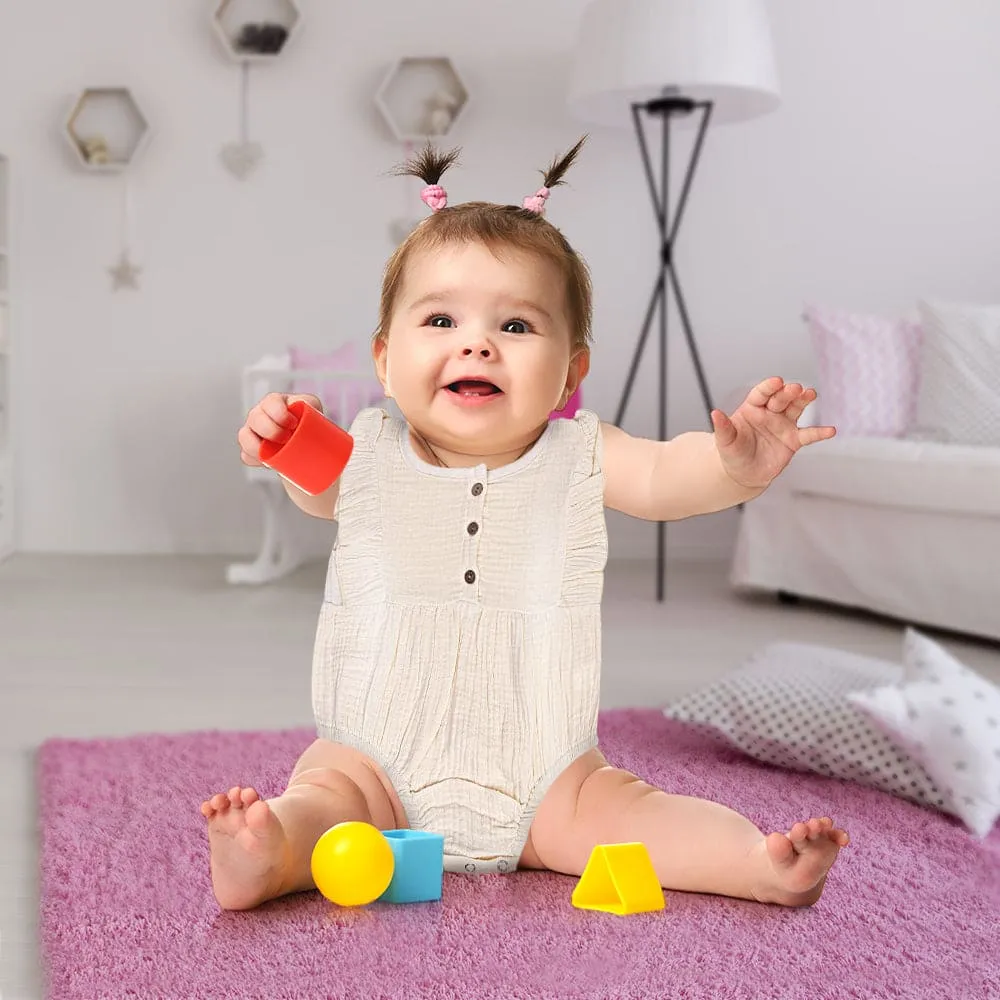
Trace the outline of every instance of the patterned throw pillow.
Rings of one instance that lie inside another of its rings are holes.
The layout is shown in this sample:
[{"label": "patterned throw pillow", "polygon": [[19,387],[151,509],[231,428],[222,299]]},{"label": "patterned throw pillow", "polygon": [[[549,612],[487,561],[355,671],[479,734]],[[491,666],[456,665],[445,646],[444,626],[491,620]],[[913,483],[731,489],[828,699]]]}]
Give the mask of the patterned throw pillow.
[{"label": "patterned throw pillow", "polygon": [[943,647],[910,628],[904,639],[904,674],[902,682],[848,695],[848,699],[891,739],[906,750],[926,769],[945,796],[945,810],[957,816],[980,837],[986,837],[1000,815],[1000,689],[955,659]]},{"label": "patterned throw pillow", "polygon": [[947,800],[927,770],[879,730],[847,698],[852,692],[871,691],[900,681],[903,669],[894,663],[822,646],[781,641],[767,646],[739,668],[705,688],[684,697],[663,710],[667,718],[692,723],[758,760],[776,766],[859,782],[936,809],[944,809]]},{"label": "patterned throw pillow", "polygon": [[804,312],[818,366],[817,390],[822,423],[835,425],[842,435],[878,437],[900,437],[907,432],[915,417],[920,371],[921,328],[919,324],[903,318],[889,318],[807,306]]},{"label": "patterned throw pillow", "polygon": [[992,446],[1000,446],[1000,306],[981,306],[920,302],[918,306],[925,334],[921,356],[921,376],[913,436],[951,443]]},{"label": "patterned throw pillow", "polygon": [[289,348],[290,367],[295,371],[340,372],[353,377],[347,378],[328,377],[320,378],[294,378],[289,392],[295,394],[312,394],[321,398],[326,416],[342,427],[348,427],[360,410],[382,402],[384,394],[381,384],[373,377],[357,377],[359,365],[357,343],[347,342],[331,352],[319,353],[293,346]]}]

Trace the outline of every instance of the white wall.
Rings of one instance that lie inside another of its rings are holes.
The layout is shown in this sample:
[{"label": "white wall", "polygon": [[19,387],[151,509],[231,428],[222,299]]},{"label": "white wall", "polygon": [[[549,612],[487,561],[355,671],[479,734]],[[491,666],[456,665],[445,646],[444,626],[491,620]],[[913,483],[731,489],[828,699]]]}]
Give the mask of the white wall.
[{"label": "white wall", "polygon": [[[99,552],[249,552],[256,544],[260,511],[243,483],[234,437],[241,418],[237,373],[242,363],[294,341],[315,347],[367,336],[373,325],[389,218],[422,207],[411,185],[383,174],[400,156],[371,99],[389,62],[400,54],[449,54],[464,74],[475,101],[453,138],[465,147],[464,166],[448,177],[451,197],[514,201],[533,190],[541,167],[583,130],[563,108],[569,52],[583,0],[511,1],[486,8],[463,0],[345,4],[304,0],[304,29],[278,63],[252,73],[251,131],[267,148],[267,165],[243,184],[219,167],[217,148],[237,133],[238,69],[222,54],[208,24],[209,0],[35,0],[2,6],[0,25],[0,146],[16,168],[14,303],[20,538],[24,550]],[[779,0],[771,9],[785,104],[771,117],[710,134],[684,226],[679,265],[714,394],[729,405],[738,389],[771,373],[808,380],[814,372],[798,315],[804,299],[882,310],[908,309],[919,294],[1000,301],[1000,59],[1000,6],[987,0]],[[571,181],[549,201],[549,214],[590,261],[597,282],[596,345],[586,404],[612,420],[655,270],[655,230],[633,135],[597,130]],[[141,291],[111,294],[106,269],[118,252],[120,182],[80,171],[59,132],[68,101],[79,87],[122,83],[134,89],[156,130],[133,176],[136,248],[144,268]],[[705,425],[693,374],[678,335],[671,350],[670,432]],[[676,550],[723,553],[733,536],[733,512],[671,527]],[[650,353],[624,425],[634,433],[655,435],[655,362]],[[632,556],[652,552],[654,526],[612,518],[614,554]]]}]

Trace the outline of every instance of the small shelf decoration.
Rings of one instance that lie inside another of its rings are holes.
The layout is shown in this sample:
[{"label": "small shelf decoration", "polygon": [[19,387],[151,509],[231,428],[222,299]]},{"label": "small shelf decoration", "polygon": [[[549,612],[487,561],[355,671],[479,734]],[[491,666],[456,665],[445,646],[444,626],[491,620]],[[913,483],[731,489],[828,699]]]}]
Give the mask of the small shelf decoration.
[{"label": "small shelf decoration", "polygon": [[75,99],[65,125],[65,133],[81,165],[91,171],[118,174],[121,179],[121,249],[118,261],[107,269],[112,279],[112,290],[137,289],[141,268],[132,260],[132,203],[130,171],[139,153],[148,141],[150,130],[148,121],[131,91],[126,86],[84,88]]},{"label": "small shelf decoration", "polygon": [[[411,156],[415,146],[441,139],[450,133],[469,103],[468,91],[450,59],[445,56],[430,57],[407,57],[399,59],[391,66],[375,96],[375,103],[396,140],[402,144],[407,158]],[[421,220],[407,213],[390,221],[390,236],[394,245],[400,244]],[[407,196],[407,208],[412,212],[412,199]]]},{"label": "small shelf decoration", "polygon": [[230,56],[241,63],[270,61],[282,52],[291,36],[301,22],[301,13],[294,0],[222,0],[213,14],[213,23],[225,49]]},{"label": "small shelf decoration", "polygon": [[447,135],[465,110],[469,100],[468,92],[450,59],[446,57],[407,57],[399,60],[392,66],[375,96],[376,104],[396,139],[402,143],[420,144]]},{"label": "small shelf decoration", "polygon": [[222,144],[219,155],[223,166],[239,179],[246,179],[264,159],[264,148],[249,136],[249,86],[251,65],[273,60],[284,51],[291,36],[301,24],[301,13],[294,0],[221,0],[212,17],[213,25],[227,54],[240,65],[239,114],[238,139]]},{"label": "small shelf decoration", "polygon": [[80,92],[74,101],[64,130],[81,165],[90,170],[112,172],[123,171],[131,164],[147,141],[149,134],[148,122],[130,90],[125,87],[90,87]]}]

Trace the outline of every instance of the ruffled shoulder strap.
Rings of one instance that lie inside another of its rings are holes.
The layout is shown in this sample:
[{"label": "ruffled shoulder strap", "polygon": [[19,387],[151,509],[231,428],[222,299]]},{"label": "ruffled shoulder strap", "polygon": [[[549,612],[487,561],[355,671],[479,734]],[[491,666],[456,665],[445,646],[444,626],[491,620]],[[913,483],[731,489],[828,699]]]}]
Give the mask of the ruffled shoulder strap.
[{"label": "ruffled shoulder strap", "polygon": [[356,416],[347,430],[354,442],[350,459],[341,475],[338,495],[334,510],[334,519],[340,521],[345,515],[357,517],[360,512],[377,510],[378,502],[377,476],[373,474],[376,444],[390,415],[381,408],[364,408]]},{"label": "ruffled shoulder strap", "polygon": [[382,432],[385,422],[389,419],[389,415],[384,409],[376,407],[361,409],[352,422],[348,431],[354,440],[354,448],[358,450],[373,451],[376,443]]},{"label": "ruffled shoulder strap", "polygon": [[573,476],[577,481],[589,478],[601,472],[603,455],[599,416],[591,410],[579,409],[573,418],[579,437],[577,464]]}]

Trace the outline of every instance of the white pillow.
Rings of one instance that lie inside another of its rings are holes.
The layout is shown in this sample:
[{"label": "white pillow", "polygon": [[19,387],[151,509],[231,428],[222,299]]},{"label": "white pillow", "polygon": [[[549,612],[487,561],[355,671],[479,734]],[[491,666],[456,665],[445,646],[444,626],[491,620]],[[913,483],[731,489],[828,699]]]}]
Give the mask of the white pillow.
[{"label": "white pillow", "polygon": [[909,628],[904,639],[902,682],[848,695],[848,700],[926,769],[945,796],[945,811],[956,815],[981,838],[988,835],[1000,815],[1000,689],[958,661],[937,643]]},{"label": "white pillow", "polygon": [[873,690],[901,681],[903,670],[898,664],[831,648],[800,643],[780,642],[768,645],[740,667],[709,686],[682,698],[664,709],[666,717],[695,724],[756,759],[771,765],[856,781],[933,808],[943,809],[946,799],[929,773],[868,720],[846,697],[852,692]]},{"label": "white pillow", "polygon": [[915,420],[908,436],[952,443],[993,446],[1000,444],[1000,307],[920,302],[918,306],[921,315],[923,334],[920,363],[920,379]]}]

